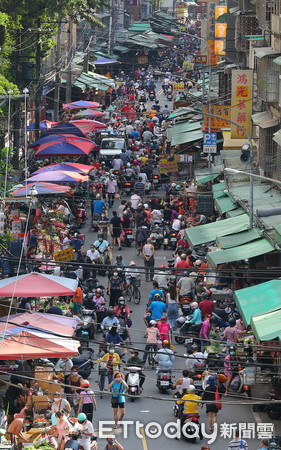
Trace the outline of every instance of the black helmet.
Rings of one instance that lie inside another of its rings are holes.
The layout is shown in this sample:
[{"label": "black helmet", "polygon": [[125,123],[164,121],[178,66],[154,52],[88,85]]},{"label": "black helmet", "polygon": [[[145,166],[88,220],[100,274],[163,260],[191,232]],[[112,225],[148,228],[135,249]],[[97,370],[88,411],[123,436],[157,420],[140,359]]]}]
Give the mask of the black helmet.
[{"label": "black helmet", "polygon": [[122,255],[117,255],[116,257],[116,261],[122,261]]},{"label": "black helmet", "polygon": [[236,320],[234,318],[230,318],[228,321],[230,327],[234,327],[236,324]]}]

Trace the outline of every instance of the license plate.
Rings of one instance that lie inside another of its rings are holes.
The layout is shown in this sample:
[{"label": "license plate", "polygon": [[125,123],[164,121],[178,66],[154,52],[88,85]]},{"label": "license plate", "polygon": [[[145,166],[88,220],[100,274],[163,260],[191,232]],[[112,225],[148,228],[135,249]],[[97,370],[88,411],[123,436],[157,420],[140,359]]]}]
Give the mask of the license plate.
[{"label": "license plate", "polygon": [[160,381],[160,385],[164,386],[168,386],[169,385],[169,381]]},{"label": "license plate", "polygon": [[135,238],[131,235],[127,235],[127,239],[132,240]]},{"label": "license plate", "polygon": [[155,183],[158,183],[159,181],[160,180],[156,179],[152,181]]},{"label": "license plate", "polygon": [[200,381],[194,381],[194,385],[197,386],[202,386],[202,382]]},{"label": "license plate", "polygon": [[177,238],[171,238],[172,243],[173,242],[177,241]]},{"label": "license plate", "polygon": [[186,344],[193,343],[193,338],[187,338],[185,341]]}]

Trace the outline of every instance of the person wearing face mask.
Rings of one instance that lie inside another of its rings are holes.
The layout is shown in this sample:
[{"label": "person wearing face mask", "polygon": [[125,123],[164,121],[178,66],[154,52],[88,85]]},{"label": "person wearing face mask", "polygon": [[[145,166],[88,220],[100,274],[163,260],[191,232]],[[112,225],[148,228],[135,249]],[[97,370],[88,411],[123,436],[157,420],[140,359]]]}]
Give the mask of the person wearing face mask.
[{"label": "person wearing face mask", "polygon": [[116,306],[119,298],[120,296],[121,298],[124,285],[123,287],[123,279],[119,276],[118,271],[114,269],[113,274],[109,279],[108,286],[108,294],[110,297],[109,306],[112,307]]},{"label": "person wearing face mask", "polygon": [[78,388],[81,387],[83,383],[83,378],[79,375],[78,371],[78,367],[74,366],[73,366],[71,370],[71,373],[68,378],[68,382],[67,384],[72,387],[69,387],[69,397],[68,397],[70,405],[72,406],[75,412],[75,414],[77,414],[80,395],[81,389]]},{"label": "person wearing face mask", "polygon": [[103,448],[102,450],[124,450],[124,447],[118,442],[117,441],[114,435],[110,436],[111,437],[106,438],[106,444]]},{"label": "person wearing face mask", "polygon": [[103,448],[103,450],[124,450],[124,447],[118,443],[114,435],[110,437],[109,437],[105,440],[107,441],[106,445]]},{"label": "person wearing face mask", "polygon": [[119,355],[115,352],[114,347],[115,346],[110,346],[109,351],[102,357],[95,361],[95,363],[98,363],[105,362],[108,370],[108,382],[111,383],[113,379],[113,375],[119,370],[119,366],[121,362]]},{"label": "person wearing face mask", "polygon": [[226,386],[224,395],[227,396],[229,387],[233,378],[237,375],[239,367],[239,359],[236,355],[236,350],[234,346],[230,346],[229,349],[229,353],[224,359],[224,374],[227,378]]},{"label": "person wearing face mask", "polygon": [[60,393],[55,391],[53,399],[54,400],[51,406],[51,409],[52,413],[61,412],[65,410],[69,412],[70,414],[71,408],[71,407],[69,403],[66,399],[62,398]]},{"label": "person wearing face mask", "polygon": [[[112,397],[111,401],[114,414],[114,418],[115,424],[114,428],[118,428],[118,421],[122,421],[124,417],[125,411],[125,397],[123,394],[128,391],[128,386],[124,379],[124,375],[120,372],[116,372],[113,381],[109,384],[108,388],[112,393]],[[118,409],[120,410],[120,415],[118,419]]]},{"label": "person wearing face mask", "polygon": [[88,420],[92,423],[93,419],[93,411],[97,411],[97,406],[94,392],[90,389],[90,384],[88,380],[84,380],[82,386],[83,389],[80,394],[80,398],[78,411],[86,414]]},{"label": "person wearing face mask", "polygon": [[91,442],[92,444],[91,438],[94,434],[94,428],[92,424],[87,418],[86,414],[82,413],[79,413],[77,417],[77,421],[73,428],[74,432],[79,433],[78,444],[85,450],[90,450],[91,448]]}]

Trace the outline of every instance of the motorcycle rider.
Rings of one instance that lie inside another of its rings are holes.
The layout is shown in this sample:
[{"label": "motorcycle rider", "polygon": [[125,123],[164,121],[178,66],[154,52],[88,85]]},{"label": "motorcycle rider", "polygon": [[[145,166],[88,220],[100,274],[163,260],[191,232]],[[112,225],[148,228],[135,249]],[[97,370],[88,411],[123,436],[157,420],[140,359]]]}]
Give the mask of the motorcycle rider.
[{"label": "motorcycle rider", "polygon": [[77,417],[78,421],[75,424],[73,429],[74,431],[79,433],[78,444],[85,450],[90,450],[91,448],[91,438],[94,434],[94,428],[92,424],[88,419],[87,421],[87,417],[85,413],[79,413]]},{"label": "motorcycle rider", "polygon": [[[194,385],[190,385],[187,389],[187,394],[183,395],[183,396],[180,400],[176,400],[178,404],[184,404],[184,408],[183,412],[181,416],[181,424],[183,425],[186,419],[191,415],[199,414],[198,413],[198,408],[200,404],[201,397],[195,394],[196,390],[195,386]],[[188,400],[192,400],[193,401],[188,401]]]},{"label": "motorcycle rider", "polygon": [[194,382],[192,378],[190,378],[188,370],[183,370],[182,374],[182,378],[179,378],[173,385],[173,389],[176,389],[177,391],[175,395],[179,397],[182,397],[182,395],[186,394],[189,386],[194,384]]},{"label": "motorcycle rider", "polygon": [[103,320],[101,324],[101,329],[106,331],[107,329],[108,331],[109,327],[114,326],[114,325],[118,327],[119,326],[119,322],[117,318],[116,317],[114,309],[109,309],[106,314],[106,316]]},{"label": "motorcycle rider", "polygon": [[187,358],[185,362],[186,365],[188,370],[190,370],[197,366],[204,366],[206,359],[205,355],[202,352],[198,351],[198,346],[195,344],[194,343],[191,347],[192,354],[190,354]]},{"label": "motorcycle rider", "polygon": [[110,225],[110,222],[107,216],[103,213],[102,212],[100,219],[97,223],[98,227],[98,231],[100,235],[101,233],[105,238],[107,237]]},{"label": "motorcycle rider", "polygon": [[[164,291],[168,289],[168,285],[169,277],[168,272],[167,272],[163,270],[159,270],[154,276],[152,280],[157,282],[160,290]],[[164,269],[167,267],[161,264],[160,269]]]},{"label": "motorcycle rider", "polygon": [[101,250],[105,251],[110,249],[110,247],[108,241],[104,239],[102,234],[98,234],[98,238],[94,243],[95,248],[100,252]]},{"label": "motorcycle rider", "polygon": [[[144,368],[143,367],[143,362],[139,356],[139,352],[138,351],[133,349],[132,351],[131,349],[131,357],[128,359],[126,364],[128,368],[129,367],[131,366],[134,367],[140,367],[140,369]],[[140,383],[141,390],[145,380],[145,376],[142,370],[140,370],[137,372],[139,373]],[[128,372],[125,376],[125,380],[127,383],[128,375],[129,375]]]},{"label": "motorcycle rider", "polygon": [[118,303],[114,308],[115,313],[117,318],[121,317],[126,319],[130,318],[130,314],[131,312],[129,308],[125,303],[125,300],[123,296],[122,296],[118,299]]},{"label": "motorcycle rider", "polygon": [[106,344],[110,344],[113,345],[120,344],[124,342],[122,338],[118,332],[118,330],[117,326],[113,326],[111,327],[110,327],[106,336],[105,339]]},{"label": "motorcycle rider", "polygon": [[174,366],[173,361],[174,363],[175,357],[174,352],[170,349],[170,345],[169,341],[165,340],[162,343],[162,348],[158,350],[154,357],[155,362],[158,364],[157,369],[158,370],[167,370],[171,371],[171,370]]}]

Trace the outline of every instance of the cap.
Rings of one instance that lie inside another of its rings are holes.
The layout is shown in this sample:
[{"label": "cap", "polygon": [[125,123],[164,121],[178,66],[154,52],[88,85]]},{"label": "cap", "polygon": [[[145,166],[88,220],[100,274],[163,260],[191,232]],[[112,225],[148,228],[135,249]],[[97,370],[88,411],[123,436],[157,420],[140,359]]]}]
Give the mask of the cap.
[{"label": "cap", "polygon": [[202,264],[202,261],[198,259],[198,260],[195,261],[194,265],[197,265],[195,266],[200,265]]},{"label": "cap", "polygon": [[154,320],[150,320],[150,322],[149,322],[151,325],[155,325],[157,322]]},{"label": "cap", "polygon": [[134,261],[130,261],[129,266],[131,266],[135,265],[135,262]]}]

